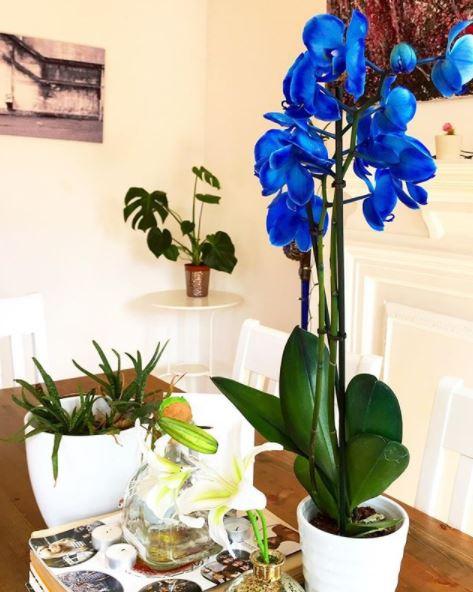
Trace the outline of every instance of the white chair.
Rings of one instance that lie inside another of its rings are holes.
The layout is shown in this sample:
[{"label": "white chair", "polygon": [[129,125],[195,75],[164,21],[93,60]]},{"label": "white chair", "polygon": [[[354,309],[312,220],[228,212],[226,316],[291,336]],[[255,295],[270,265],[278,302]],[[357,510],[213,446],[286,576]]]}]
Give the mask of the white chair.
[{"label": "white chair", "polygon": [[465,388],[461,379],[444,376],[439,383],[433,408],[422,464],[421,473],[415,503],[416,507],[430,515],[436,515],[436,505],[440,498],[447,449],[460,455],[451,498],[447,522],[452,526],[461,530],[466,530],[473,503],[473,390]]},{"label": "white chair", "polygon": [[192,408],[194,421],[198,426],[210,428],[209,432],[219,441],[219,448],[216,455],[204,455],[205,462],[219,470],[228,468],[232,454],[243,456],[249,452],[254,445],[255,437],[255,430],[247,420],[236,409],[224,395],[213,393],[209,394],[197,393],[185,393],[185,396]]},{"label": "white chair", "polygon": [[[284,347],[289,337],[287,333],[261,325],[259,321],[252,319],[246,319],[242,324],[233,371],[233,378],[248,385],[278,396],[279,371]],[[367,355],[347,354],[347,382],[357,373],[370,373],[379,378],[381,371],[383,357],[374,355]]]},{"label": "white chair", "polygon": [[[0,299],[0,338],[9,338],[10,361],[12,372],[12,377],[25,379],[32,378],[28,374],[27,356],[29,352],[40,360],[43,365],[47,365],[47,353],[46,332],[43,301],[41,294],[32,294],[25,296]],[[35,367],[34,372],[34,378],[38,383],[41,379]],[[2,383],[2,369],[0,365],[0,386],[5,387],[10,385]],[[31,346],[29,350],[25,346],[27,338],[31,338]]]}]

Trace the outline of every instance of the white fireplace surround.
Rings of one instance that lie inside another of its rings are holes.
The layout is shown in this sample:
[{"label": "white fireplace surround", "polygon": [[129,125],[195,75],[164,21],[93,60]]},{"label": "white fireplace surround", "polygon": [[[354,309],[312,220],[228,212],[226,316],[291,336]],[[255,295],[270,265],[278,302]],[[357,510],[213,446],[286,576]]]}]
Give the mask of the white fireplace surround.
[{"label": "white fireplace surround", "polygon": [[[361,202],[347,207],[346,237],[347,308],[348,350],[364,354],[384,355],[383,377],[397,393],[402,406],[405,426],[405,442],[411,452],[411,465],[406,474],[395,484],[390,492],[406,502],[413,503],[432,404],[438,380],[445,375],[458,376],[464,379],[467,386],[473,385],[473,247],[473,162],[439,163],[437,177],[425,185],[429,192],[429,204],[416,211],[409,210],[400,202],[397,207],[396,218],[382,234],[369,228],[362,215]],[[353,175],[347,177],[347,198],[367,193],[365,184]],[[452,475],[456,460],[452,458]],[[445,495],[448,499],[448,486]]]}]

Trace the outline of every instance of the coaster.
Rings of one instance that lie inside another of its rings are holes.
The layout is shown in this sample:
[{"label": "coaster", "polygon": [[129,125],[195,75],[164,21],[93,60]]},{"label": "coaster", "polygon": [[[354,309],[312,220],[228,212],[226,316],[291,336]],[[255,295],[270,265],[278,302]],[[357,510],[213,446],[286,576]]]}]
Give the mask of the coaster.
[{"label": "coaster", "polygon": [[166,579],[158,582],[154,582],[147,585],[138,592],[202,592],[202,588],[196,583],[188,580],[180,579]]},{"label": "coaster", "polygon": [[74,566],[82,563],[94,556],[97,552],[93,546],[91,532],[98,526],[103,525],[102,521],[97,521],[91,524],[79,526],[69,530],[45,537],[33,538],[29,541],[32,548],[38,556],[48,567],[61,568]]},{"label": "coaster", "polygon": [[95,571],[74,571],[58,576],[58,579],[73,592],[124,592],[122,584],[111,575]]},{"label": "coaster", "polygon": [[233,556],[227,551],[223,551],[216,556],[215,560],[207,563],[202,567],[201,572],[202,576],[211,582],[218,585],[232,580],[252,568],[250,560],[250,553],[241,549],[233,549]]}]

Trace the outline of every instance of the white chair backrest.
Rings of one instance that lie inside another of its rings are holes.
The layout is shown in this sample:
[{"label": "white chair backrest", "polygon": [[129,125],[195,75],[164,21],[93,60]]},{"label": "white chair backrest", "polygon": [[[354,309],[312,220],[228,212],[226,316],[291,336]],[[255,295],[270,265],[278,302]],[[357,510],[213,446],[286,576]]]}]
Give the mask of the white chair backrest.
[{"label": "white chair backrest", "polygon": [[[43,300],[41,294],[33,294],[25,296],[0,299],[0,338],[9,338],[12,373],[12,377],[26,379],[31,378],[28,374],[26,339],[31,338],[31,347],[29,351],[40,360],[43,365],[47,365],[47,350],[45,322]],[[41,379],[35,368],[34,378],[38,383]],[[0,386],[5,387],[10,385],[2,383],[1,366],[0,367]]]},{"label": "white chair backrest", "polygon": [[[261,325],[259,321],[252,319],[247,319],[242,323],[233,372],[233,378],[238,381],[278,396],[279,373],[283,351],[290,334]],[[347,383],[355,375],[359,373],[370,373],[379,378],[381,371],[383,357],[375,355],[369,355],[347,354]]]},{"label": "white chair backrest", "polygon": [[290,334],[261,325],[259,321],[252,319],[247,319],[242,323],[233,370],[233,379],[258,389],[273,394],[278,394],[279,373],[283,351]]},{"label": "white chair backrest", "polygon": [[446,451],[452,451],[460,456],[453,488],[447,522],[452,526],[461,530],[466,530],[473,504],[473,390],[465,388],[462,379],[445,377],[440,380],[433,407],[422,464],[415,505],[428,514],[436,516],[436,506],[440,498],[446,461]]},{"label": "white chair backrest", "polygon": [[347,384],[355,375],[364,373],[371,374],[380,379],[383,360],[382,356],[371,354],[359,355],[361,354],[348,353],[346,360],[346,370]]},{"label": "white chair backrest", "polygon": [[228,468],[230,460],[233,454],[243,456],[251,451],[254,445],[255,437],[255,430],[249,423],[224,395],[219,394],[185,393],[185,396],[192,408],[194,421],[196,425],[210,428],[209,432],[220,442],[218,452],[214,455],[203,455],[204,460],[211,466],[219,470]]}]

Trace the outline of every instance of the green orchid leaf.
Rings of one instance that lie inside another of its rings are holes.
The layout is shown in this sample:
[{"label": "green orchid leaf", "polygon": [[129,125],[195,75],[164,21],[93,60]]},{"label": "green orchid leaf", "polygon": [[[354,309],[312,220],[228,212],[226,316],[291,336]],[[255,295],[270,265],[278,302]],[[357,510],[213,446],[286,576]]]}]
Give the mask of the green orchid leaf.
[{"label": "green orchid leaf", "polygon": [[198,200],[204,203],[211,204],[218,204],[221,198],[220,196],[209,194],[196,194],[195,197]]},{"label": "green orchid leaf", "polygon": [[259,433],[270,442],[276,442],[282,445],[285,449],[293,452],[300,453],[300,451],[286,431],[281,411],[280,402],[279,398],[230,379],[219,377],[211,377],[211,379],[217,387],[240,412]]},{"label": "green orchid leaf", "polygon": [[352,522],[347,525],[347,535],[351,537],[360,538],[368,536],[380,531],[396,528],[402,521],[402,517],[397,519],[389,519],[372,522]]},{"label": "green orchid leaf", "polygon": [[320,473],[316,468],[315,475],[316,489],[313,488],[310,477],[310,468],[308,458],[299,455],[295,458],[294,465],[294,472],[298,480],[311,497],[318,508],[323,512],[338,522],[339,516],[339,510],[335,498],[332,494],[322,478]]},{"label": "green orchid leaf", "polygon": [[225,232],[219,231],[214,234],[208,235],[202,245],[201,255],[202,263],[203,263],[213,269],[230,273],[232,272],[237,262],[235,255],[235,248],[229,236]]},{"label": "green orchid leaf", "polygon": [[347,469],[349,502],[350,510],[354,509],[360,504],[383,493],[405,470],[409,462],[409,452],[406,447],[399,443],[374,434],[360,434],[349,440],[347,444]]},{"label": "green orchid leaf", "polygon": [[369,374],[359,374],[350,381],[346,393],[346,426],[347,440],[361,433],[369,433],[379,435],[389,440],[402,442],[402,417],[399,403],[394,393],[386,384]]},{"label": "green orchid leaf", "polygon": [[158,258],[166,252],[172,245],[172,236],[168,229],[161,230],[156,227],[149,229],[147,237],[147,243],[149,248],[154,255]]},{"label": "green orchid leaf", "polygon": [[184,235],[189,235],[194,230],[195,226],[194,222],[187,220],[185,220],[180,223],[181,231]]},{"label": "green orchid leaf", "polygon": [[125,197],[124,218],[125,222],[133,215],[131,224],[133,229],[138,229],[144,231],[157,226],[156,215],[158,213],[163,223],[166,219],[168,214],[168,203],[166,194],[160,190],[149,193],[143,188],[135,187],[131,187],[128,191]]},{"label": "green orchid leaf", "polygon": [[58,463],[59,449],[62,438],[62,434],[54,433],[54,440],[52,454],[52,459],[53,477],[56,484],[58,476],[58,471],[59,465]]},{"label": "green orchid leaf", "polygon": [[[301,449],[308,457],[311,435],[312,419],[316,394],[316,366],[318,342],[318,337],[297,327],[291,333],[284,350],[281,365],[279,386],[280,392],[281,408],[287,432]],[[327,386],[329,354],[326,346],[324,352],[322,377],[323,383],[320,399],[316,404],[319,411],[316,432],[316,465],[328,478],[333,485],[337,480],[338,453],[333,408],[333,395],[329,395]]]}]

